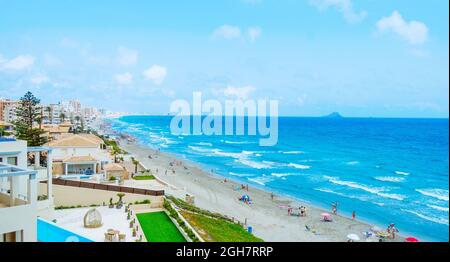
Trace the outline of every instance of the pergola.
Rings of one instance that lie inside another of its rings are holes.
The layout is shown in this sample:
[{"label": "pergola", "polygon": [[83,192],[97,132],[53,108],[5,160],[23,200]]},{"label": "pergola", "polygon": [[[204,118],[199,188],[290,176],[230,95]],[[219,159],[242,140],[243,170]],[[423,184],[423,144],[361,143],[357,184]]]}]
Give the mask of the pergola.
[{"label": "pergola", "polygon": [[[95,174],[97,169],[97,165],[99,164],[99,160],[98,160],[91,156],[80,156],[76,157],[74,156],[63,160],[64,168],[64,174],[66,175],[70,174],[69,171],[69,167],[83,169],[87,166],[88,167],[92,170],[93,174]],[[76,174],[80,174],[80,172],[75,172]]]}]

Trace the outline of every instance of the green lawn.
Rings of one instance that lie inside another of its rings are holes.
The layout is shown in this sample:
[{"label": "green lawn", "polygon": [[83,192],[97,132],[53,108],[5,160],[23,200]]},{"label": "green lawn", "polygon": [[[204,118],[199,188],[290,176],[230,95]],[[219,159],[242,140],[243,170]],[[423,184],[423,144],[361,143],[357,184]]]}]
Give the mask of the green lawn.
[{"label": "green lawn", "polygon": [[152,175],[144,175],[146,176],[140,175],[136,175],[132,178],[135,180],[152,180],[156,178]]},{"label": "green lawn", "polygon": [[150,213],[137,214],[137,217],[142,228],[144,232],[146,238],[148,242],[187,242],[183,236],[167,215],[165,212],[154,212]]},{"label": "green lawn", "polygon": [[189,224],[195,228],[197,232],[201,235],[204,240],[208,242],[263,242],[263,240],[254,236],[246,231],[243,227],[238,225],[234,223],[229,222],[223,219],[211,218],[203,215],[190,213],[190,212],[181,211],[181,213],[185,219],[189,222]]}]

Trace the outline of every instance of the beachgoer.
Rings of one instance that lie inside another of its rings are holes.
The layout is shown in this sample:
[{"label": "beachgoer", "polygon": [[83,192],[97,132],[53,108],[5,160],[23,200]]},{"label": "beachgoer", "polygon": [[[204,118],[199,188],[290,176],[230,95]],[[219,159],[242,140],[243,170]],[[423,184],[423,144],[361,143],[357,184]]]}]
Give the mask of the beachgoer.
[{"label": "beachgoer", "polygon": [[249,187],[247,183],[246,186],[246,190],[249,191]]},{"label": "beachgoer", "polygon": [[356,217],[356,213],[354,210],[352,213],[352,218],[354,221]]},{"label": "beachgoer", "polygon": [[274,198],[274,196],[273,191],[270,196],[271,196],[271,200],[275,199]]},{"label": "beachgoer", "polygon": [[332,206],[332,213],[336,215],[337,213],[337,203],[333,203]]}]

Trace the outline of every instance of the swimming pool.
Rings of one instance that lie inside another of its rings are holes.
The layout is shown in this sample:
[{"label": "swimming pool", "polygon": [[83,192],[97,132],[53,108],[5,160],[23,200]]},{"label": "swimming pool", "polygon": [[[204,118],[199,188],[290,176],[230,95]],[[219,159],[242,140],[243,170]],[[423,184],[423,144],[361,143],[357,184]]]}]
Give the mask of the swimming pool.
[{"label": "swimming pool", "polygon": [[52,222],[50,222],[40,218],[37,218],[37,238],[39,242],[95,242],[89,239],[67,230],[63,228]]}]

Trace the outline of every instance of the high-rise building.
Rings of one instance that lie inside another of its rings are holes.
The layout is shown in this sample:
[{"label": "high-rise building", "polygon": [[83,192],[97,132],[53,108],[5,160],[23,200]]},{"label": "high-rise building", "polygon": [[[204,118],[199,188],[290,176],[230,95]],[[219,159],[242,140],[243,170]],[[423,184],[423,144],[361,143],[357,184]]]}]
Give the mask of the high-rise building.
[{"label": "high-rise building", "polygon": [[16,109],[19,103],[19,102],[8,99],[0,99],[0,119],[1,121],[10,122],[10,123],[16,120],[17,118],[16,113]]}]

